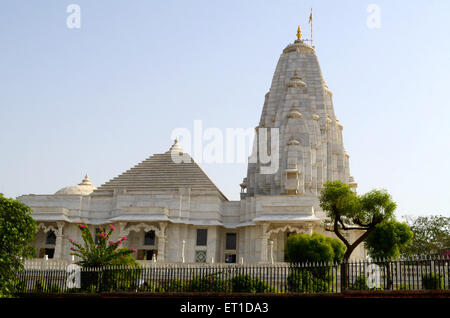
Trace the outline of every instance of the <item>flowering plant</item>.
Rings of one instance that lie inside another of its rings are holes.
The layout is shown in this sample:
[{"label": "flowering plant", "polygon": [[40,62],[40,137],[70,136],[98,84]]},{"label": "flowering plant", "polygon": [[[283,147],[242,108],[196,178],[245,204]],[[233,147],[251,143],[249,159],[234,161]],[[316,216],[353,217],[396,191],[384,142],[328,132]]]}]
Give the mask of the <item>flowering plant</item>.
[{"label": "flowering plant", "polygon": [[123,263],[123,259],[127,259],[129,263],[134,263],[130,256],[136,249],[123,248],[119,248],[120,244],[128,238],[126,236],[122,237],[115,241],[109,239],[112,233],[115,229],[114,225],[109,225],[109,229],[106,230],[102,227],[99,228],[100,232],[96,233],[97,240],[94,240],[93,236],[87,226],[84,222],[80,223],[76,222],[81,232],[84,244],[79,243],[71,238],[69,238],[69,242],[73,245],[69,250],[73,251],[69,254],[80,257],[82,261],[76,262],[83,267],[96,267],[116,264],[119,263]]}]

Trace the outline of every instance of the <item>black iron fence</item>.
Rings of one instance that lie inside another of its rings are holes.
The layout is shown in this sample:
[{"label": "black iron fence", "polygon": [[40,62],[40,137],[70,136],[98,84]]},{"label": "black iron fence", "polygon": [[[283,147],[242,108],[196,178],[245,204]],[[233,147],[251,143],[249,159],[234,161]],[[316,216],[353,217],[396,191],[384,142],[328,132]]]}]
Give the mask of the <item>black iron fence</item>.
[{"label": "black iron fence", "polygon": [[17,275],[16,290],[20,293],[31,292],[35,293],[108,292],[199,292],[226,293],[238,292],[257,293],[336,293],[345,290],[401,290],[450,289],[450,258],[438,257],[426,257],[395,260],[352,261],[347,263],[263,264],[180,264],[151,263],[138,267],[116,266],[107,266],[96,268],[82,268],[70,263],[55,263],[43,262],[26,265],[25,270]]}]

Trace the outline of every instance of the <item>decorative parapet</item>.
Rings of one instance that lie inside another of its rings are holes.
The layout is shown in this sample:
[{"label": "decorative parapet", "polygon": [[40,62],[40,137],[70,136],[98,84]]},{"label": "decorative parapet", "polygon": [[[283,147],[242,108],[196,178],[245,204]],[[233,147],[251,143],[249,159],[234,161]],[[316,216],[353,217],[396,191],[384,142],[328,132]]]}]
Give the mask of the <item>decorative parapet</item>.
[{"label": "decorative parapet", "polygon": [[69,209],[64,207],[59,206],[31,206],[32,211],[33,209],[32,217],[38,221],[69,221]]},{"label": "decorative parapet", "polygon": [[129,222],[136,221],[169,221],[169,210],[167,207],[151,206],[124,206],[120,208],[119,215],[111,219],[111,221],[131,221]]},{"label": "decorative parapet", "polygon": [[160,215],[164,215],[168,216],[169,211],[167,207],[151,206],[125,206],[120,208],[122,214],[150,214],[155,215],[159,214]]},{"label": "decorative parapet", "polygon": [[38,206],[32,206],[33,214],[62,214],[67,216],[69,213],[69,209],[59,206],[42,206],[36,207]]},{"label": "decorative parapet", "polygon": [[265,205],[267,206],[263,206],[263,210],[261,214],[262,215],[270,214],[271,215],[284,215],[282,216],[292,215],[313,216],[314,214],[314,207],[309,205],[302,206],[296,205]]}]

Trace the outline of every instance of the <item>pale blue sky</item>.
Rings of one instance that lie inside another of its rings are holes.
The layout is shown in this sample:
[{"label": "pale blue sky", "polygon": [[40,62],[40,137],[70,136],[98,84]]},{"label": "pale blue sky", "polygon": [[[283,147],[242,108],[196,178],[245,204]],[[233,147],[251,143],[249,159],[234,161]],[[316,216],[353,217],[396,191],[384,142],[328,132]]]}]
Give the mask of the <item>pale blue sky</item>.
[{"label": "pale blue sky", "polygon": [[[309,37],[307,20],[310,8],[314,8],[314,33],[316,50],[325,80],[334,94],[335,111],[344,128],[344,143],[350,156],[351,171],[359,185],[360,194],[374,188],[386,188],[398,203],[398,215],[450,214],[450,110],[449,95],[450,57],[450,1],[205,1],[195,0],[175,1],[51,0],[31,1],[3,0],[0,5],[0,191],[8,197],[31,193],[53,193],[62,187],[79,183],[86,172],[98,186],[155,153],[165,152],[171,146],[170,133],[176,127],[192,128],[194,119],[202,119],[204,127],[254,127],[258,123],[265,94],[269,89],[275,66],[283,48],[295,39],[297,24],[303,25],[305,37]],[[203,168],[229,199],[239,199],[239,184],[246,173],[246,164],[202,164]],[[71,2],[81,6],[81,29],[68,29],[66,8]],[[375,2],[381,9],[381,29],[367,28],[367,5]]]}]

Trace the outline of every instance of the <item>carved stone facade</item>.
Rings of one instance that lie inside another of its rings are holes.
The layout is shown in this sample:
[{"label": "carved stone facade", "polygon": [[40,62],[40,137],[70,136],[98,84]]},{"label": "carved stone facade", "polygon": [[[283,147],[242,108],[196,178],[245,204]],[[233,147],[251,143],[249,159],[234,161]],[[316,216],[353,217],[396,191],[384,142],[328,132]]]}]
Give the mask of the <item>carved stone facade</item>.
[{"label": "carved stone facade", "polygon": [[[249,163],[247,176],[241,184],[241,201],[229,201],[194,161],[177,163],[172,160],[172,153],[182,154],[184,158],[190,158],[176,142],[165,154],[156,154],[98,188],[94,188],[87,175],[79,185],[64,188],[52,195],[25,195],[17,198],[34,209],[33,217],[38,221],[39,229],[35,244],[40,256],[51,253],[54,258],[71,259],[68,238],[80,240],[80,232],[74,223],[85,221],[93,233],[99,225],[115,224],[117,228],[112,239],[128,236],[127,245],[138,250],[134,256],[143,261],[186,262],[193,262],[204,259],[208,262],[281,262],[285,260],[284,250],[287,237],[292,233],[320,233],[330,235],[322,225],[324,214],[319,207],[318,196],[323,183],[328,180],[340,180],[355,188],[356,184],[349,170],[349,157],[343,146],[342,125],[337,119],[334,111],[331,92],[323,79],[314,48],[297,39],[284,49],[277,65],[270,90],[266,95],[258,128],[276,128],[279,132],[279,169],[273,173],[263,173],[265,166],[259,163]],[[353,257],[364,257],[364,250],[360,248],[354,252]]]}]

